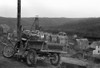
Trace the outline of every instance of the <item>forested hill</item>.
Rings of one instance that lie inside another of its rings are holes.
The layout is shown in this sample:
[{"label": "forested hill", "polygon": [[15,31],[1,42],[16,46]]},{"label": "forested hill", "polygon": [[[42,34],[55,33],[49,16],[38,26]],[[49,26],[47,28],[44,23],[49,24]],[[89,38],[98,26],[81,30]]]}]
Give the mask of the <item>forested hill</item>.
[{"label": "forested hill", "polygon": [[[58,26],[62,25],[63,24],[72,20],[73,19],[67,18],[39,18],[39,22],[40,26],[45,27]],[[15,18],[10,18],[0,17],[0,24],[6,24],[12,27],[15,27],[17,22],[17,19]],[[23,24],[26,28],[30,28],[30,27],[33,23],[34,22],[34,18],[22,18],[21,20],[22,26]]]},{"label": "forested hill", "polygon": [[[81,33],[95,35],[100,35],[100,18],[39,18],[39,22],[40,26],[46,30],[55,31],[68,31],[71,32],[69,31],[74,32]],[[6,24],[10,26],[10,27],[14,29],[16,27],[17,19],[15,18],[8,18],[0,17],[0,24]],[[34,21],[34,18],[23,18],[21,19],[22,25],[24,25],[25,28],[28,29],[30,28]]]}]

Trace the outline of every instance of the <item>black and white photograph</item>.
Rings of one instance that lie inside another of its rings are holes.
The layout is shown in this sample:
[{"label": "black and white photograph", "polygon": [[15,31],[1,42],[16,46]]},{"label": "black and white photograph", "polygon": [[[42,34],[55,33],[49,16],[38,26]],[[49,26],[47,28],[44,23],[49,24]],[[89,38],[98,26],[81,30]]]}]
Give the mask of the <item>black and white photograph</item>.
[{"label": "black and white photograph", "polygon": [[0,68],[100,68],[100,0],[0,0]]}]

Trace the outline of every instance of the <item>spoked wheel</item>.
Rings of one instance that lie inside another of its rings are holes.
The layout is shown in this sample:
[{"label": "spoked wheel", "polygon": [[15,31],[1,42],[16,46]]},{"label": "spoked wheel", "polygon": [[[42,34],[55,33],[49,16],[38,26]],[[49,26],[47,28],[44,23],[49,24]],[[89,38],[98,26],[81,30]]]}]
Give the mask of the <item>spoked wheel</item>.
[{"label": "spoked wheel", "polygon": [[57,66],[59,64],[60,60],[60,55],[58,54],[53,54],[53,58],[51,60],[50,58],[50,63],[55,66]]},{"label": "spoked wheel", "polygon": [[5,46],[2,53],[3,53],[3,56],[9,58],[13,56],[14,54],[14,47],[12,46]]},{"label": "spoked wheel", "polygon": [[30,52],[29,50],[27,57],[26,56],[27,65],[30,66],[35,66],[37,62],[36,53],[36,51],[35,50],[31,50]]}]

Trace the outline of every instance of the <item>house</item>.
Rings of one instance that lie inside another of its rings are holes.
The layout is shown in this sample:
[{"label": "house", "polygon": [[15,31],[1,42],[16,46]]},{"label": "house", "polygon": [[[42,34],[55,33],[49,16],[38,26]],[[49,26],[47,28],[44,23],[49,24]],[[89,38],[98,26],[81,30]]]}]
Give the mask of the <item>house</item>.
[{"label": "house", "polygon": [[100,54],[100,41],[96,41],[92,43],[91,46],[92,47],[96,49],[94,50],[93,51],[93,55],[94,55],[98,54],[96,55]]},{"label": "house", "polygon": [[78,44],[78,47],[81,49],[87,49],[89,47],[89,43],[88,39],[84,38],[80,39],[76,39]]}]

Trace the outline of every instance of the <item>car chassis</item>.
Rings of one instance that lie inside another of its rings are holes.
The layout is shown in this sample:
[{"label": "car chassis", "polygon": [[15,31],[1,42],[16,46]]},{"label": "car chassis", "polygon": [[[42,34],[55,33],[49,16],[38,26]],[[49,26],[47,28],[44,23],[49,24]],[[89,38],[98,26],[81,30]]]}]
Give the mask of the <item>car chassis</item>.
[{"label": "car chassis", "polygon": [[62,53],[66,53],[68,52],[64,51],[64,49],[66,45],[61,44],[57,43],[47,42],[43,40],[34,40],[34,37],[32,40],[32,35],[30,38],[25,40],[24,38],[24,40],[22,39],[21,41],[17,41],[15,45],[13,46],[5,46],[3,50],[3,56],[8,58],[15,57],[18,59],[24,60],[23,59],[27,62],[28,67],[29,66],[33,66],[36,65],[37,61],[38,60],[48,58],[49,59],[51,64],[55,66],[57,66],[59,64],[61,56],[59,55]]}]

